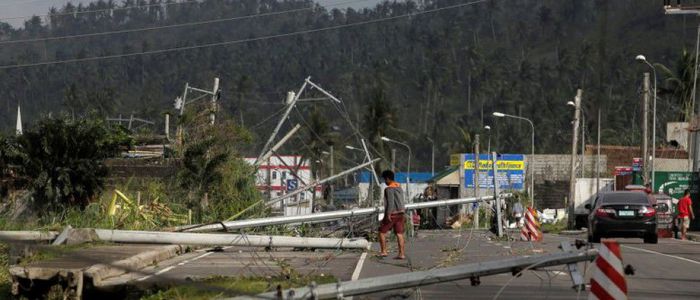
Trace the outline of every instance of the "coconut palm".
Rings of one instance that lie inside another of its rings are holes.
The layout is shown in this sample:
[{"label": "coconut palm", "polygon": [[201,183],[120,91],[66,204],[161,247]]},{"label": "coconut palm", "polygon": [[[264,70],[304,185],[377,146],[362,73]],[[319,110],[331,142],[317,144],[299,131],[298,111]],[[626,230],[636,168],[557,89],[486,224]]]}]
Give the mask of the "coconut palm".
[{"label": "coconut palm", "polygon": [[662,86],[658,88],[660,95],[666,95],[670,97],[677,106],[681,108],[681,113],[680,118],[684,121],[688,121],[692,115],[693,105],[692,93],[694,85],[693,83],[695,75],[695,59],[693,54],[684,49],[677,63],[675,72],[662,64],[655,64],[656,67],[663,79]]}]

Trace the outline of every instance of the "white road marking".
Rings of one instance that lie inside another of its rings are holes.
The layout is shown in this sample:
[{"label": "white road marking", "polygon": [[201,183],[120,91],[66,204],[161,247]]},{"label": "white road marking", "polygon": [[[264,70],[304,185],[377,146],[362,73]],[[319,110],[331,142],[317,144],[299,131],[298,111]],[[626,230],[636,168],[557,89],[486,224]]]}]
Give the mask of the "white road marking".
[{"label": "white road marking", "polygon": [[352,275],[351,280],[354,281],[358,279],[359,279],[360,274],[365,260],[367,256],[367,252],[363,252],[360,258]]},{"label": "white road marking", "polygon": [[170,266],[163,269],[153,274],[145,276],[136,280],[137,281],[143,281],[148,279],[154,276],[157,276],[167,272],[173,269],[177,266],[181,266],[207,256],[215,252],[207,252],[194,258],[190,260],[186,260],[181,262],[174,266]]},{"label": "white road marking", "polygon": [[684,261],[689,262],[700,265],[700,262],[698,261],[693,260],[677,256],[662,253],[650,250],[634,247],[626,245],[620,245],[623,247],[636,250],[643,252],[654,254],[655,254],[668,257],[673,258]]},{"label": "white road marking", "polygon": [[175,266],[170,266],[168,267],[167,267],[159,271],[154,274],[155,276],[160,275],[171,270],[175,268]]}]

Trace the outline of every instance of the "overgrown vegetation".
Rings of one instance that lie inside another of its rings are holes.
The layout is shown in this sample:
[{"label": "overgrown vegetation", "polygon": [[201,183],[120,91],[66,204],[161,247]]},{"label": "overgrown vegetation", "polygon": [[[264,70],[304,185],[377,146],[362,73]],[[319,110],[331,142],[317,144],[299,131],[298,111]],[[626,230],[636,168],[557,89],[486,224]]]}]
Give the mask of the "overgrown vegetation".
[{"label": "overgrown vegetation", "polygon": [[5,166],[3,179],[13,181],[15,185],[23,185],[32,192],[31,206],[38,215],[59,211],[71,207],[85,208],[97,197],[104,187],[104,180],[107,175],[107,169],[103,163],[104,159],[115,155],[131,145],[131,138],[121,127],[109,127],[102,121],[97,119],[73,120],[66,117],[53,118],[47,117],[28,129],[23,134],[16,137],[4,137],[0,144],[0,160]]}]

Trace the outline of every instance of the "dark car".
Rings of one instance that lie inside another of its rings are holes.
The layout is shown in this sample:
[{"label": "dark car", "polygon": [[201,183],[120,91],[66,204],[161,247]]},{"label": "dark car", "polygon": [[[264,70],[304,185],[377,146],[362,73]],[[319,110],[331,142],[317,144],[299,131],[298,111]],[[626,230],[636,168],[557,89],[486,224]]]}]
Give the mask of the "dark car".
[{"label": "dark car", "polygon": [[643,238],[645,243],[658,243],[657,224],[657,219],[655,206],[650,197],[643,193],[632,191],[617,191],[615,192],[600,193],[595,199],[593,204],[586,204],[586,208],[590,210],[588,221],[588,236],[589,242],[600,242],[601,237],[638,237]]}]

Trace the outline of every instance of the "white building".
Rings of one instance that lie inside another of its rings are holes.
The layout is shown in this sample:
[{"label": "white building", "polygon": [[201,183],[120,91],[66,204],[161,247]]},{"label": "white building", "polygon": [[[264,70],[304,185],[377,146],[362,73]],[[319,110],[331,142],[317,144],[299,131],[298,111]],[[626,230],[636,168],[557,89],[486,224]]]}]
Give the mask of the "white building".
[{"label": "white building", "polygon": [[[298,155],[281,155],[271,157],[266,161],[260,164],[256,176],[256,185],[259,191],[265,196],[269,193],[271,198],[275,198],[295,190],[300,187],[310,184],[313,180],[310,167],[308,160],[302,161],[302,157]],[[285,215],[294,215],[311,213],[311,208],[313,204],[314,188],[280,202],[276,203],[272,208],[280,209],[285,205]],[[256,158],[244,158],[251,165],[255,163]],[[317,197],[321,195],[321,187],[317,186],[315,189]]]}]

